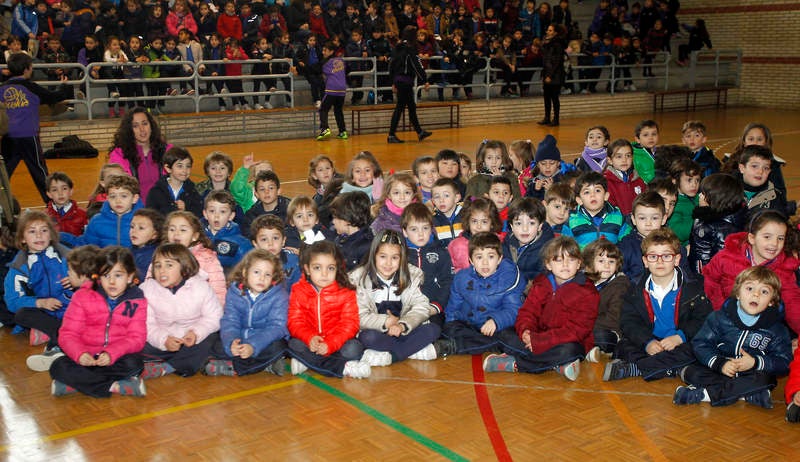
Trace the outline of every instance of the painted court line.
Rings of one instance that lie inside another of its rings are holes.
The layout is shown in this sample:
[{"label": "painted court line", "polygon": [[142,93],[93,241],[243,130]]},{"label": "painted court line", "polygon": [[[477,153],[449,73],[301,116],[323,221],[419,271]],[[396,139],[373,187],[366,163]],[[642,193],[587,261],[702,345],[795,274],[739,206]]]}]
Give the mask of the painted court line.
[{"label": "painted court line", "polygon": [[468,459],[393,419],[373,408],[353,397],[331,386],[312,376],[306,374],[302,374],[298,376],[310,384],[340,399],[396,431],[422,445],[430,449],[449,460],[456,461],[467,461]]},{"label": "painted court line", "polygon": [[[162,416],[204,407],[283,388],[303,383],[301,379],[294,379],[289,381],[268,385],[208,399],[160,410],[96,424],[39,438],[15,441],[14,446],[37,444],[42,442],[55,441],[78,436],[98,431],[147,420]],[[9,450],[9,445],[0,445],[0,453]]]},{"label": "painted court line", "polygon": [[486,385],[482,362],[482,355],[472,355],[472,364],[476,401],[489,438],[498,461],[504,462],[513,460],[509,452],[494,414]]}]

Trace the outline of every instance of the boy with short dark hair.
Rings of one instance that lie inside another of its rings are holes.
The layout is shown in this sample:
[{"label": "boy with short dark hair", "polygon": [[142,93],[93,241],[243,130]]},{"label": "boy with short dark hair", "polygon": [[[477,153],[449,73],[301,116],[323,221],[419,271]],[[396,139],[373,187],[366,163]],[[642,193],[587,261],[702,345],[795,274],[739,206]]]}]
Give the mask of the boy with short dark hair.
[{"label": "boy with short dark hair", "polygon": [[647,270],[638,283],[633,286],[624,299],[620,321],[622,338],[618,344],[614,360],[606,365],[603,381],[617,380],[641,375],[647,382],[669,376],[678,376],[682,368],[695,362],[695,356],[690,343],[711,311],[711,304],[705,294],[702,282],[688,280],[678,267],[681,259],[680,242],[673,232],[666,227],[652,232],[642,242],[642,261]]},{"label": "boy with short dark hair", "polygon": [[456,273],[451,287],[442,334],[443,338],[434,343],[438,356],[445,356],[453,354],[477,354],[494,349],[501,343],[499,334],[503,331],[512,329],[524,296],[525,285],[515,264],[503,257],[501,241],[494,233],[476,233],[469,241],[470,267]]},{"label": "boy with short dark hair", "polygon": [[555,237],[561,235],[562,229],[569,218],[574,202],[574,190],[567,182],[552,185],[545,193],[543,203],[546,209],[546,221],[553,231]]},{"label": "boy with short dark hair", "polygon": [[785,195],[768,180],[774,157],[770,149],[766,147],[756,145],[752,145],[744,148],[739,159],[738,169],[743,186],[748,209],[772,209],[789,216],[793,215],[788,209]]},{"label": "boy with short dark hair", "polygon": [[225,190],[213,190],[207,195],[204,203],[203,216],[204,232],[211,241],[223,268],[227,271],[231,269],[253,248],[252,244],[241,232],[238,224],[233,221],[236,213],[237,204],[231,193]]},{"label": "boy with short dark hair", "polygon": [[[92,244],[102,247],[117,245],[125,247],[131,247],[129,231],[134,212],[143,206],[139,200],[139,182],[133,177],[126,175],[115,175],[106,181],[107,199],[103,204],[99,213],[93,216],[87,225],[84,234],[76,239],[70,239],[69,244],[73,246]],[[65,238],[63,232],[60,237]]]},{"label": "boy with short dark hair", "polygon": [[428,203],[432,197],[432,189],[434,185],[439,178],[438,167],[435,159],[430,156],[420,156],[415,159],[412,164],[412,171],[417,180],[422,195],[423,203]]},{"label": "boy with short dark hair", "polygon": [[721,167],[721,163],[715,156],[712,150],[705,146],[707,139],[707,131],[706,127],[701,121],[695,120],[691,120],[684,123],[681,130],[682,140],[683,144],[691,150],[692,154],[692,160],[698,163],[702,169],[701,173],[702,177],[719,172]]},{"label": "boy with short dark hair", "polygon": [[203,171],[207,178],[201,182],[196,184],[195,188],[204,200],[208,193],[213,190],[230,190],[230,176],[233,171],[233,162],[230,156],[220,151],[213,151],[206,156],[203,165]]},{"label": "boy with short dark hair", "polygon": [[553,231],[546,222],[546,211],[544,205],[536,198],[526,197],[513,202],[509,208],[508,221],[510,232],[506,237],[504,244],[504,255],[517,265],[526,283],[532,281],[545,270],[545,263],[540,255],[544,246],[554,238]]},{"label": "boy with short dark hair", "polygon": [[165,152],[162,163],[164,170],[168,173],[156,182],[147,195],[146,207],[156,210],[165,215],[177,210],[186,210],[201,218],[203,209],[203,202],[190,178],[193,160],[188,150],[177,146],[173,146]]},{"label": "boy with short dark hair", "polygon": [[669,219],[673,213],[677,202],[678,190],[674,182],[669,178],[657,178],[647,184],[647,191],[655,191],[662,197],[665,207],[665,216]]},{"label": "boy with short dark hair", "polygon": [[615,244],[623,237],[630,232],[630,228],[620,210],[607,202],[609,196],[606,179],[601,173],[592,171],[581,175],[576,182],[574,191],[578,205],[577,209],[571,213],[566,226],[562,228],[562,234],[574,238],[582,249],[596,239],[604,238]]},{"label": "boy with short dark hair", "polygon": [[[287,217],[288,207],[290,201],[287,197],[280,195],[280,180],[275,172],[271,170],[259,172],[255,178],[253,187],[257,202],[253,204],[245,214],[242,224],[242,229],[247,230],[251,230],[251,225],[256,218],[265,214],[275,215],[285,222]],[[250,235],[251,240],[255,238],[255,235]]]},{"label": "boy with short dark hair", "polygon": [[509,206],[513,200],[513,190],[511,182],[509,178],[504,176],[492,176],[489,182],[489,189],[485,196],[491,200],[496,206],[502,225],[503,232],[508,231],[508,222]]},{"label": "boy with short dark hair", "polygon": [[80,208],[72,198],[74,184],[70,177],[65,173],[61,172],[55,172],[48,176],[46,181],[47,195],[50,199],[46,207],[47,214],[54,220],[57,230],[77,236],[83,234],[84,229],[88,222],[86,211]]},{"label": "boy with short dark hair", "polygon": [[421,291],[438,310],[437,314],[432,312],[430,320],[440,325],[444,322],[443,311],[447,305],[454,273],[452,262],[446,245],[441,241],[437,240],[433,234],[433,216],[430,211],[425,205],[418,203],[412,203],[406,207],[401,215],[401,224],[406,241],[408,262],[422,270],[425,275]]},{"label": "boy with short dark hair", "polygon": [[635,142],[632,143],[634,168],[647,184],[655,178],[655,152],[659,139],[659,128],[657,123],[653,120],[648,119],[638,123],[634,131]]},{"label": "boy with short dark hair", "polygon": [[433,222],[434,229],[437,239],[447,245],[454,239],[460,235],[462,231],[462,225],[460,216],[462,208],[461,200],[462,196],[459,192],[458,185],[456,181],[450,178],[439,178],[434,184],[431,190],[432,194],[431,201],[434,209]]},{"label": "boy with short dark hair", "polygon": [[349,272],[360,264],[369,251],[374,235],[370,226],[372,220],[370,212],[371,202],[370,198],[366,193],[359,191],[353,191],[339,194],[331,204],[332,223],[337,234],[334,242],[342,251],[345,261],[346,270]]},{"label": "boy with short dark hair", "polygon": [[450,178],[456,181],[462,199],[465,195],[466,189],[466,184],[464,179],[461,175],[459,154],[455,151],[450,149],[443,149],[438,152],[435,158],[440,178]]},{"label": "boy with short dark hair", "polygon": [[287,291],[290,291],[293,284],[300,280],[301,272],[298,255],[283,248],[285,243],[284,222],[278,216],[267,214],[256,217],[253,222],[250,229],[250,233],[252,237],[252,243],[255,248],[266,250],[280,258],[285,277],[284,281]]}]

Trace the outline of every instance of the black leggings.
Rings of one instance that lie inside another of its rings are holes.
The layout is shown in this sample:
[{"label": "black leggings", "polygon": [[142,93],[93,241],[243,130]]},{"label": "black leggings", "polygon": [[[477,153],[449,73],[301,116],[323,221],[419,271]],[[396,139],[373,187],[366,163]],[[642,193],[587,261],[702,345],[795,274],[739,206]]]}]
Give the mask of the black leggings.
[{"label": "black leggings", "polygon": [[550,121],[551,119],[551,106],[553,111],[553,116],[552,121],[556,122],[559,121],[560,107],[560,97],[561,85],[557,84],[545,84],[543,86],[543,90],[545,109],[545,120]]},{"label": "black leggings", "polygon": [[399,82],[395,84],[397,89],[397,102],[392,116],[389,134],[389,136],[395,136],[399,121],[406,107],[408,107],[409,117],[410,122],[417,133],[422,132],[418,119],[416,111],[416,103],[414,97],[412,84]]}]

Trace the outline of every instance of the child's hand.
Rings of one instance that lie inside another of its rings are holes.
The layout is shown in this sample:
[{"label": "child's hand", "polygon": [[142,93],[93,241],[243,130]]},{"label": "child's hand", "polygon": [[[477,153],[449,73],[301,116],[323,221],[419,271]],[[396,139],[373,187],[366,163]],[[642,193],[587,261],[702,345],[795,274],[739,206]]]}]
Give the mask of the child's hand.
[{"label": "child's hand", "polygon": [[660,344],[664,350],[668,351],[672,351],[678,346],[682,344],[683,342],[682,338],[677,334],[665,338],[660,341]]},{"label": "child's hand", "polygon": [[726,361],[721,370],[722,374],[723,374],[729,377],[733,377],[736,375],[737,371],[736,365],[733,360],[729,360],[727,361]]},{"label": "child's hand", "polygon": [[241,347],[241,343],[240,339],[234,339],[231,343],[230,348],[232,356],[239,356],[240,354]]},{"label": "child's hand", "polygon": [[95,361],[95,365],[98,366],[107,366],[111,364],[111,360],[110,356],[107,352],[104,352],[100,353]]},{"label": "child's hand", "polygon": [[176,200],[175,203],[175,205],[177,209],[182,211],[185,210],[185,202],[182,200]]},{"label": "child's hand", "polygon": [[315,353],[320,354],[318,355],[324,356],[328,354],[329,349],[328,345],[323,341],[325,340],[321,340],[317,347],[317,351]]},{"label": "child's hand", "polygon": [[58,299],[52,298],[45,298],[41,299],[36,299],[36,307],[42,309],[50,311],[54,311],[62,307],[62,303]]},{"label": "child's hand", "polygon": [[794,394],[793,401],[796,405],[800,406],[800,392],[798,392]]},{"label": "child's hand", "polygon": [[167,351],[174,352],[178,351],[183,343],[183,340],[179,338],[171,336],[168,336],[165,342],[165,347]]},{"label": "child's hand", "polygon": [[387,329],[387,334],[390,336],[396,337],[400,337],[402,334],[404,330],[403,326],[399,324],[395,324],[393,325]]},{"label": "child's hand", "polygon": [[744,350],[740,350],[741,357],[733,360],[735,363],[737,368],[737,372],[742,372],[750,370],[755,367],[756,359]]},{"label": "child's hand", "polygon": [[69,277],[63,277],[59,282],[63,288],[67,290],[71,290],[74,289],[69,279]]},{"label": "child's hand", "polygon": [[309,349],[313,352],[319,354],[320,345],[325,343],[321,336],[315,336],[310,339],[309,344]]},{"label": "child's hand", "polygon": [[95,359],[88,353],[83,353],[78,359],[78,363],[82,366],[87,367],[96,365],[95,364]]},{"label": "child's hand", "polygon": [[525,345],[528,350],[532,351],[531,335],[529,330],[525,330],[522,335],[521,339]]},{"label": "child's hand", "polygon": [[655,340],[651,340],[647,345],[646,348],[646,352],[651,356],[664,351],[664,349],[659,341]]},{"label": "child's hand", "polygon": [[193,330],[189,330],[184,336],[182,340],[183,340],[183,344],[188,347],[194,346],[197,340],[197,336],[196,334]]},{"label": "child's hand", "polygon": [[254,155],[252,153],[243,157],[243,167],[249,169],[255,163],[254,159]]},{"label": "child's hand", "polygon": [[242,344],[239,349],[239,355],[242,359],[246,359],[252,356],[254,352],[252,345],[248,344]]},{"label": "child's hand", "polygon": [[299,249],[294,247],[284,247],[284,250],[286,250],[296,255],[299,255]]},{"label": "child's hand", "polygon": [[480,330],[481,333],[486,336],[493,336],[496,331],[497,327],[497,326],[494,320],[490,319],[489,318],[483,325]]}]

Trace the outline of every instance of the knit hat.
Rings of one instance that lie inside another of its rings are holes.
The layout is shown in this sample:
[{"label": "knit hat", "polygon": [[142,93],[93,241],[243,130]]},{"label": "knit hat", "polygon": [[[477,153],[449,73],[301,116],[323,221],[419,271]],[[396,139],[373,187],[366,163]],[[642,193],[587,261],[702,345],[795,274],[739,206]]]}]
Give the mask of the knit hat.
[{"label": "knit hat", "polygon": [[549,134],[538,144],[535,156],[535,160],[537,163],[543,160],[552,160],[561,161],[560,151],[556,146],[556,139],[551,135]]}]

